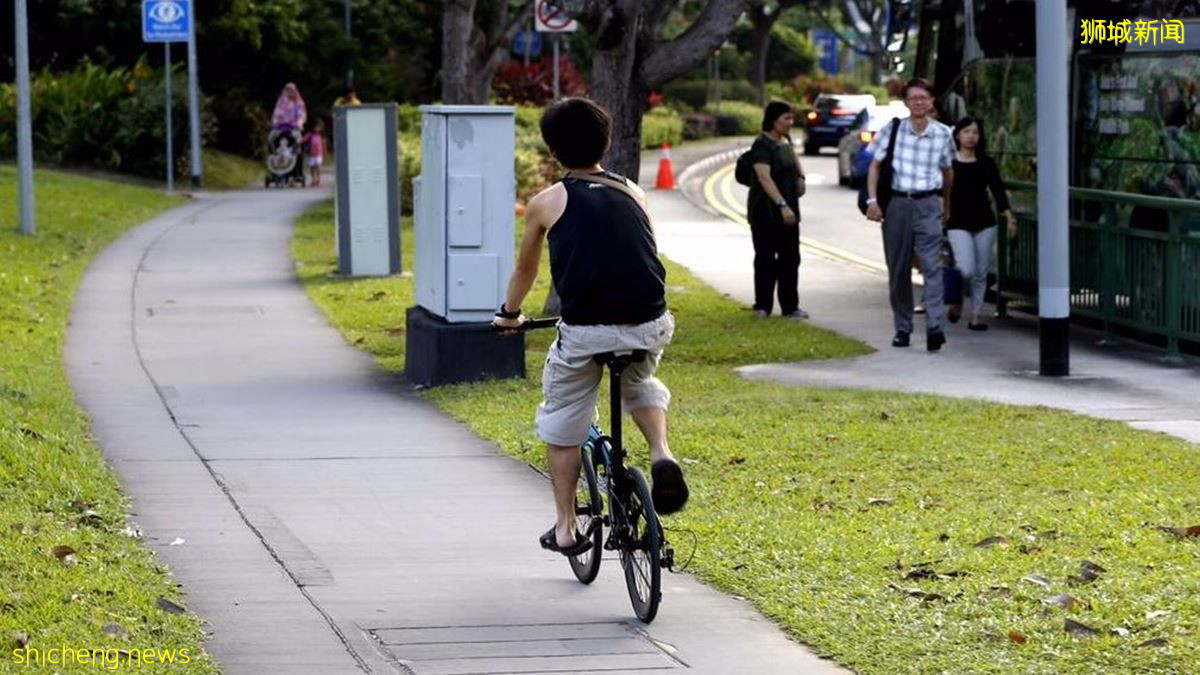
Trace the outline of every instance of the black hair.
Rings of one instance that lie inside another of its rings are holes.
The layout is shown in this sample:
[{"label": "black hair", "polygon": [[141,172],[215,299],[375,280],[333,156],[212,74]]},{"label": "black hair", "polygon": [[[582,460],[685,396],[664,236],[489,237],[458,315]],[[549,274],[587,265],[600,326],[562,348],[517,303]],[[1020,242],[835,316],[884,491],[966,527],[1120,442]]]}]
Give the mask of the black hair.
[{"label": "black hair", "polygon": [[590,99],[578,97],[569,97],[550,105],[542,115],[540,126],[543,139],[560,164],[569,169],[589,167],[599,162],[608,148],[612,130],[612,118],[605,109]]},{"label": "black hair", "polygon": [[791,105],[785,102],[779,101],[771,101],[765,107],[761,128],[763,132],[770,131],[773,127],[776,120],[784,114],[792,113],[793,109]]},{"label": "black hair", "polygon": [[923,78],[915,78],[906,82],[902,91],[902,97],[907,100],[910,88],[919,88],[924,89],[932,98],[934,95],[933,85],[927,80]]},{"label": "black hair", "polygon": [[958,136],[959,132],[972,124],[976,125],[979,131],[979,139],[975,151],[978,156],[987,156],[987,148],[986,137],[983,124],[979,118],[970,116],[964,116],[957,121],[953,127],[953,137],[956,148],[960,148],[960,144]]}]

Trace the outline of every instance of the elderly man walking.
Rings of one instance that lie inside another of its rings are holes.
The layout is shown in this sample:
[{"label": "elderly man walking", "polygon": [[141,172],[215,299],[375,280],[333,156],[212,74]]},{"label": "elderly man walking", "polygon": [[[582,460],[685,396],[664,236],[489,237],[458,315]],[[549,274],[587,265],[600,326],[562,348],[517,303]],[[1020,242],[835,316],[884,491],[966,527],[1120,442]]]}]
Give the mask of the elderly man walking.
[{"label": "elderly man walking", "polygon": [[[915,248],[924,278],[924,303],[926,314],[927,350],[937,352],[946,341],[944,330],[945,312],[940,259],[943,223],[948,219],[953,175],[954,144],[951,129],[930,117],[934,102],[931,84],[923,79],[913,79],[904,86],[903,95],[911,116],[895,125],[889,124],[878,133],[872,144],[873,160],[867,177],[868,197],[867,219],[882,222],[883,241],[889,276],[889,290],[895,333],[893,347],[908,347],[913,329],[913,294],[911,278],[911,263]],[[893,128],[896,134],[891,160],[892,176],[890,196],[884,212],[878,201],[880,166],[887,156]]]}]

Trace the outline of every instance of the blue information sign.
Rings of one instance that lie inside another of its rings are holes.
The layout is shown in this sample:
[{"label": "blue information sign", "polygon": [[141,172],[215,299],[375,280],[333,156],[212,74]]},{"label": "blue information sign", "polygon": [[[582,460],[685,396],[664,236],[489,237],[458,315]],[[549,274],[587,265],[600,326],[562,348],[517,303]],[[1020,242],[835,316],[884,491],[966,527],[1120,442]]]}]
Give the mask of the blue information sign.
[{"label": "blue information sign", "polygon": [[514,37],[513,47],[512,51],[518,55],[540,56],[542,49],[542,40],[540,32],[532,31],[519,31]]},{"label": "blue information sign", "polygon": [[827,29],[812,29],[812,40],[819,54],[819,61],[818,66],[826,73],[833,75],[839,73],[839,38],[833,30]]},{"label": "blue information sign", "polygon": [[143,41],[148,42],[186,42],[189,38],[189,26],[191,19],[191,0],[143,0]]}]

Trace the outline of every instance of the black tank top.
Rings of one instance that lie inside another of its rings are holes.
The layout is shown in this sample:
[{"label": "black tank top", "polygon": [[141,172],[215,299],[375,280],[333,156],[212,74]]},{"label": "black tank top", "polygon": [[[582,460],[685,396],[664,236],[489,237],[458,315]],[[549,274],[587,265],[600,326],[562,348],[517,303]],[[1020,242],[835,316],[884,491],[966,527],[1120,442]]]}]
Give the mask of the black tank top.
[{"label": "black tank top", "polygon": [[[568,195],[566,209],[547,234],[553,284],[561,300],[563,322],[574,325],[637,324],[657,319],[666,311],[665,292],[665,270],[658,256],[653,232],[645,212],[628,194],[602,184],[568,177],[562,180]],[[623,177],[605,171],[605,177],[625,183]]]}]

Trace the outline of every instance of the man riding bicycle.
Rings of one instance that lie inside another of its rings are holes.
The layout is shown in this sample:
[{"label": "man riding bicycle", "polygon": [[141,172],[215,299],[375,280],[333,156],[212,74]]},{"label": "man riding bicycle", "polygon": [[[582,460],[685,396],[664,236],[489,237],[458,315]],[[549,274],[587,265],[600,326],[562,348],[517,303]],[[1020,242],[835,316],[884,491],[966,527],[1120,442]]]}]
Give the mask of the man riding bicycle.
[{"label": "man riding bicycle", "polygon": [[562,304],[557,340],[550,347],[542,376],[543,400],[536,411],[536,433],[546,444],[557,514],[555,526],[539,539],[543,548],[574,557],[589,550],[592,540],[576,530],[576,495],[581,465],[580,447],[597,415],[596,402],[603,367],[593,359],[597,354],[627,350],[646,350],[645,360],[631,364],[621,377],[622,408],[631,415],[646,439],[651,453],[654,507],[660,515],[680,511],[689,497],[682,471],[668,448],[666,411],[671,397],[668,388],[654,375],[662,353],[674,333],[674,321],[665,302],[665,269],[660,261],[642,190],[626,178],[603,170],[599,163],[610,144],[612,121],[606,110],[586,98],[568,98],[551,105],[541,117],[541,134],[552,155],[568,172],[565,178],[534,196],[527,205],[525,230],[505,300],[492,323],[499,328],[518,329],[526,320],[520,309],[537,276],[544,238],[548,244],[552,281]]}]

